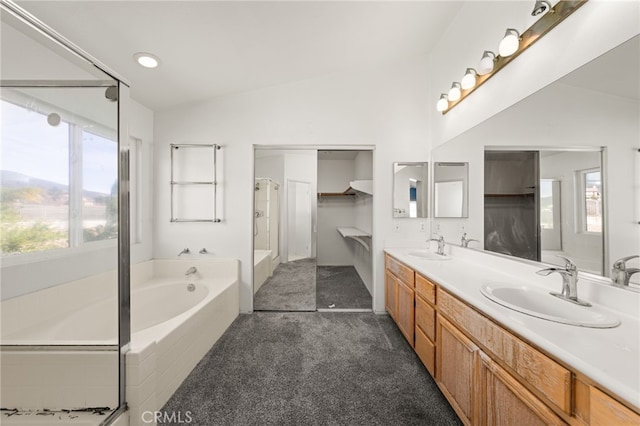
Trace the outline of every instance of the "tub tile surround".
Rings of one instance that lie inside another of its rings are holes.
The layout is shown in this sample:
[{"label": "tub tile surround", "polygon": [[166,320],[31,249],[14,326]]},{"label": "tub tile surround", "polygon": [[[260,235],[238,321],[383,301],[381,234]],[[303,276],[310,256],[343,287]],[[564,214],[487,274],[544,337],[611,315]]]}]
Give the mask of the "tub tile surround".
[{"label": "tub tile surround", "polygon": [[[578,284],[578,296],[619,317],[622,323],[617,327],[609,329],[586,328],[557,323],[533,317],[504,307],[484,297],[480,291],[481,284],[488,282],[518,283],[553,291],[560,291],[562,283],[560,275],[554,274],[544,278],[535,274],[541,267],[531,265],[468,249],[447,245],[447,251],[453,258],[449,261],[435,261],[423,260],[408,254],[416,245],[401,249],[397,245],[384,251],[417,271],[429,277],[446,289],[489,317],[551,354],[559,360],[600,384],[611,392],[640,409],[640,337],[640,293],[624,290],[580,276]],[[435,252],[435,243],[431,243],[426,247]]]},{"label": "tub tile surround", "polygon": [[[146,329],[133,333],[129,351],[126,356],[126,377],[130,424],[146,424],[141,419],[142,412],[159,410],[204,355],[239,314],[239,262],[235,259],[151,260],[131,266],[131,290],[154,290],[147,287],[164,285],[168,282],[206,284],[208,292],[204,300],[176,316]],[[117,407],[117,352],[94,351],[52,352],[4,351],[1,357],[2,406],[29,409],[79,408],[101,406]],[[73,300],[64,307],[68,314],[69,304],[79,310],[109,294],[115,298],[115,292],[108,291],[113,285],[115,271],[95,276],[93,281],[87,278],[2,302],[3,339],[7,332],[16,335],[30,329],[36,329],[65,316],[64,311],[55,302],[69,297]],[[187,279],[183,273],[194,265],[199,271]],[[35,313],[32,302],[43,310],[38,321],[34,321]],[[88,343],[76,340],[75,344]]]},{"label": "tub tile surround", "polygon": [[[132,273],[132,289],[146,286],[148,282],[161,284],[167,276],[176,277],[183,283],[192,282],[197,283],[202,280],[215,282],[210,301],[198,309],[188,311],[170,320],[137,333],[131,344],[131,350],[126,354],[127,376],[127,397],[129,408],[130,425],[147,424],[142,419],[143,413],[157,411],[163,406],[200,360],[232,323],[239,314],[239,261],[232,259],[158,260],[152,269],[145,265]],[[183,273],[191,266],[197,267],[198,272],[187,279]]]}]

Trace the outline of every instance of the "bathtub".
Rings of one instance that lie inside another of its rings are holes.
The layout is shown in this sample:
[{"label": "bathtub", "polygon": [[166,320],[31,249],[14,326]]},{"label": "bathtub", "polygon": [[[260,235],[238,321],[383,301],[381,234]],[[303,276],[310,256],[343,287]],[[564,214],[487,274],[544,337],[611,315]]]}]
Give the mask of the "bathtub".
[{"label": "bathtub", "polygon": [[256,249],[254,252],[254,274],[253,283],[254,295],[264,283],[272,274],[274,269],[272,259],[272,250],[264,250]]},{"label": "bathtub", "polygon": [[[76,345],[72,350],[3,350],[1,358],[3,375],[1,379],[2,406],[29,409],[77,408],[103,406],[117,407],[118,350],[100,350],[117,345],[117,300],[115,296],[115,272],[109,272],[2,302],[2,345]],[[192,369],[239,314],[238,260],[230,259],[207,260],[153,260],[133,265],[131,272],[131,319],[132,335],[130,349],[126,355],[126,390],[131,425],[142,424],[141,416],[144,411],[156,411],[162,407]],[[184,271],[194,265],[199,271],[188,279],[184,278]],[[84,350],[77,345],[92,345],[92,350]]]}]

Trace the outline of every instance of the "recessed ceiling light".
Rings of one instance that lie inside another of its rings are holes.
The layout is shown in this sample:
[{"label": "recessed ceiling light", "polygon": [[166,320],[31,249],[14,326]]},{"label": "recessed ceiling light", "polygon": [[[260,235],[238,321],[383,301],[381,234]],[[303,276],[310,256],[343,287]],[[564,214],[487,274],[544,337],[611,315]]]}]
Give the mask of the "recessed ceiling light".
[{"label": "recessed ceiling light", "polygon": [[134,58],[138,64],[146,68],[156,68],[159,64],[159,59],[155,55],[148,53],[144,52],[140,52],[133,55]]}]

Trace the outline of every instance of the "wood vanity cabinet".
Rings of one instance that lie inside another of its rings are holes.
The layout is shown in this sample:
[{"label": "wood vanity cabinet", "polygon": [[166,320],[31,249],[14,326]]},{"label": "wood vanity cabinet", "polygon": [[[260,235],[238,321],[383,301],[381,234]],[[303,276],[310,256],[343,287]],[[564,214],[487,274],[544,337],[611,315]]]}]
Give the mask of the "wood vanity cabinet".
[{"label": "wood vanity cabinet", "polygon": [[480,413],[478,393],[479,389],[479,359],[480,353],[479,348],[453,325],[448,321],[438,314],[437,327],[436,360],[437,364],[435,380],[437,384],[464,424],[469,425],[480,424],[479,417]]},{"label": "wood vanity cabinet", "polygon": [[421,275],[416,273],[415,278],[415,351],[431,375],[435,377],[435,370],[436,312],[435,308],[436,298],[436,286]]},{"label": "wood vanity cabinet", "polygon": [[609,425],[623,426],[640,425],[640,416],[603,392],[594,386],[590,386],[590,424],[594,426],[611,426]]},{"label": "wood vanity cabinet", "polygon": [[392,257],[387,255],[385,257],[386,272],[385,275],[385,307],[387,311],[394,320],[402,333],[413,349],[414,347],[415,296],[414,287],[415,274],[414,271]]},{"label": "wood vanity cabinet", "polygon": [[464,424],[469,425],[608,425],[640,425],[640,415],[601,390],[590,379],[570,370],[461,300],[429,279],[414,271],[389,255],[385,255],[386,269],[385,292],[385,307],[392,317]]}]

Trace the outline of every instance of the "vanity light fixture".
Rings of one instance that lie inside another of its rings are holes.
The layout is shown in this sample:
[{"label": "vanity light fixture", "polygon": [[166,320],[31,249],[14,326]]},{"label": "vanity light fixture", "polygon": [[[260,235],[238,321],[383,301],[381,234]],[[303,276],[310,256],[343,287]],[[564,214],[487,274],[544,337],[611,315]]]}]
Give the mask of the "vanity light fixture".
[{"label": "vanity light fixture", "polygon": [[537,16],[545,13],[551,10],[551,4],[549,1],[545,0],[537,0],[535,3],[534,8],[531,14],[533,16]]},{"label": "vanity light fixture", "polygon": [[493,52],[489,51],[484,51],[483,55],[480,61],[477,71],[479,75],[485,75],[490,73],[493,71],[495,64],[496,56]]},{"label": "vanity light fixture", "polygon": [[448,93],[448,99],[451,101],[456,101],[460,99],[461,95],[461,87],[460,83],[456,82],[453,82],[451,88]]},{"label": "vanity light fixture", "polygon": [[449,104],[448,99],[446,94],[441,94],[440,98],[436,104],[436,108],[438,112],[442,112],[446,110],[448,108]]},{"label": "vanity light fixture", "polygon": [[514,29],[510,28],[507,29],[504,37],[501,41],[499,45],[499,52],[500,56],[505,57],[511,56],[518,50],[520,43],[520,35],[518,31]]},{"label": "vanity light fixture", "polygon": [[[487,50],[483,54],[474,76],[469,75],[470,68],[468,68],[462,81],[462,86],[459,82],[453,84],[445,101],[442,95],[435,108],[444,115],[513,60],[521,54],[533,44],[587,2],[589,0],[560,0],[552,7],[548,0],[536,0],[531,16],[541,16],[527,29],[521,34],[516,30],[512,28],[507,29],[504,37],[500,43],[498,56]],[[475,83],[471,84],[473,79],[475,75]]]},{"label": "vanity light fixture", "polygon": [[158,57],[152,54],[144,52],[138,52],[133,55],[133,57],[137,63],[143,67],[152,69],[158,67],[160,61],[159,61]]},{"label": "vanity light fixture", "polygon": [[461,80],[461,88],[465,90],[471,89],[472,88],[476,85],[477,77],[477,73],[475,69],[471,68],[467,68],[465,74]]}]

